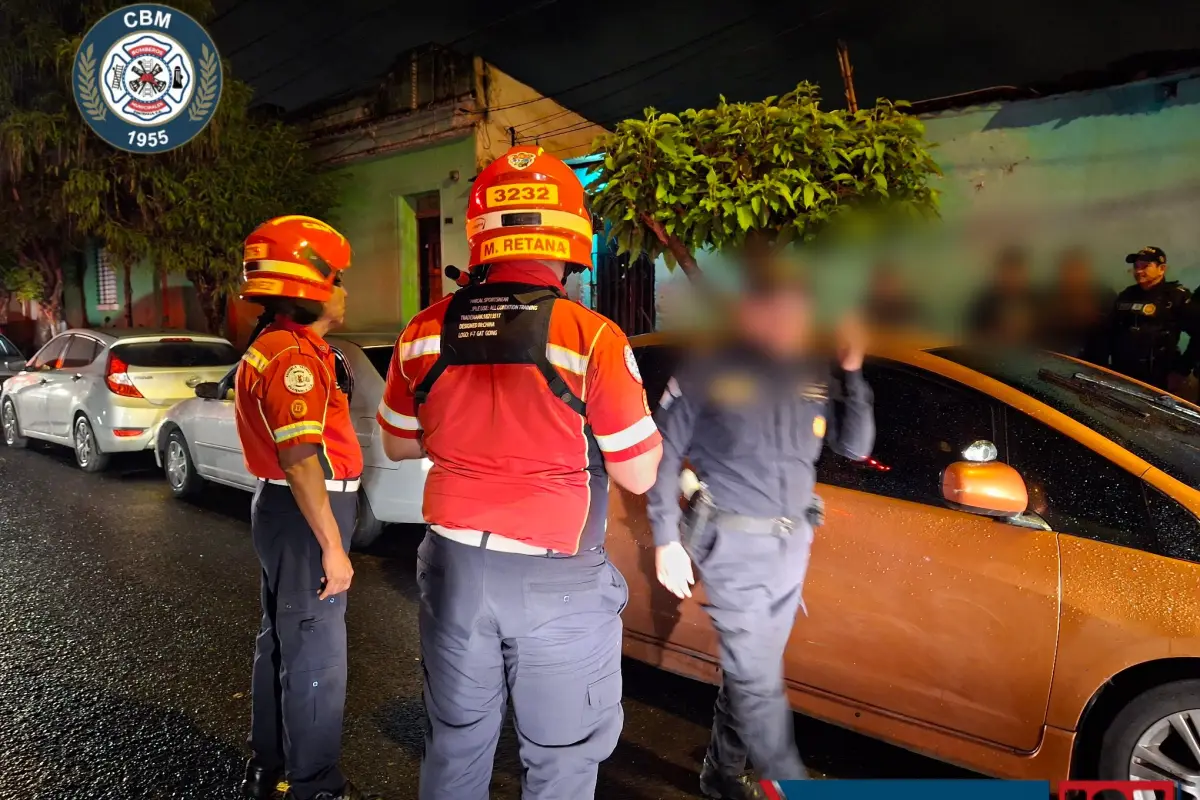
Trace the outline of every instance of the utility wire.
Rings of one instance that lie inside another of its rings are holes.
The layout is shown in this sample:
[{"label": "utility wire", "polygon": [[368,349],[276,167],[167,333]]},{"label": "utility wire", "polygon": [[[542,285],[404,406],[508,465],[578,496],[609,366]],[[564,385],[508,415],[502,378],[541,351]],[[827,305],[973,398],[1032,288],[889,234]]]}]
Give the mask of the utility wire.
[{"label": "utility wire", "polygon": [[236,0],[233,4],[223,12],[215,16],[205,24],[208,26],[213,26],[217,24],[245,5],[248,0]]},{"label": "utility wire", "polygon": [[626,72],[637,67],[650,63],[718,36],[734,28],[758,18],[759,14],[754,13],[702,35],[665,50],[583,82],[552,92],[547,93],[543,96],[535,99],[483,109],[489,112],[501,111],[524,106],[550,99],[554,99],[562,95],[570,93]]},{"label": "utility wire", "polygon": [[[809,24],[834,12],[837,6],[836,1],[833,6],[755,43],[726,54],[718,63],[722,63],[731,58],[737,57],[744,53],[759,49],[769,42],[793,32]],[[540,120],[535,120],[520,127],[528,133],[521,137],[522,143],[555,135],[562,135],[585,129],[599,123],[587,121],[548,131],[530,132],[530,127],[537,124]],[[652,73],[642,76],[635,82],[591,99],[594,102],[619,94],[649,79],[677,68],[691,61],[691,56],[686,56]],[[542,119],[546,120],[563,116],[561,113]],[[623,116],[616,119],[628,118]]]},{"label": "utility wire", "polygon": [[[454,40],[443,47],[449,48],[470,38],[481,32],[501,23],[550,5],[559,0],[541,0],[533,5],[505,15],[469,32]],[[295,83],[326,65],[318,61],[307,69],[295,74],[284,82],[260,93],[263,98],[270,96]],[[329,37],[319,44],[326,44],[335,40],[356,27],[345,29]],[[367,21],[377,12],[373,12],[368,17],[364,17],[358,24]],[[377,9],[377,11],[384,10],[392,10],[393,6],[386,9]]]}]

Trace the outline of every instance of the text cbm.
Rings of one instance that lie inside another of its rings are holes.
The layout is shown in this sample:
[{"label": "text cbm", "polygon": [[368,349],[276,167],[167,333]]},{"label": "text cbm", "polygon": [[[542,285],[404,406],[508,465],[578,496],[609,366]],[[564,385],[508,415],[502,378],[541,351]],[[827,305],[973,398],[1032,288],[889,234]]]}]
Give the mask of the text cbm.
[{"label": "text cbm", "polygon": [[127,28],[154,27],[165,29],[169,29],[172,13],[159,10],[155,11],[148,9],[126,12],[122,18]]}]

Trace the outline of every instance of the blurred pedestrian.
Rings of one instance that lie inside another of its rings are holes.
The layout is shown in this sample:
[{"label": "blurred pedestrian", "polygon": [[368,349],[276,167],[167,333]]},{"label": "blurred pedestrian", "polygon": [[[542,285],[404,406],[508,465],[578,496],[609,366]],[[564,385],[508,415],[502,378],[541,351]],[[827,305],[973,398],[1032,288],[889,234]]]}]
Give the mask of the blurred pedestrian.
[{"label": "blurred pedestrian", "polygon": [[996,262],[992,280],[977,297],[969,311],[968,320],[968,332],[974,338],[992,343],[1008,345],[1028,343],[1036,332],[1038,305],[1038,298],[1030,280],[1028,255],[1021,248],[1009,247],[1001,252]]},{"label": "blurred pedestrian", "polygon": [[865,300],[864,309],[867,320],[873,325],[888,328],[910,328],[920,324],[920,309],[908,289],[896,265],[886,261],[878,264],[872,272]]},{"label": "blurred pedestrian", "polygon": [[1089,254],[1081,248],[1071,248],[1060,254],[1055,282],[1045,293],[1041,304],[1038,341],[1039,345],[1057,352],[1094,363],[1103,357],[1105,337],[1116,296],[1116,291],[1096,281]]},{"label": "blurred pedestrian", "polygon": [[[685,364],[669,382],[655,416],[664,437],[664,456],[647,506],[656,547],[656,569],[659,582],[679,598],[690,597],[694,562],[706,589],[707,610],[718,634],[722,681],[715,708],[711,738],[700,776],[700,788],[710,799],[743,800],[766,797],[761,787],[746,771],[748,758],[764,780],[794,780],[808,777],[794,741],[793,721],[783,682],[783,655],[801,599],[814,531],[823,518],[823,503],[813,492],[817,460],[825,443],[850,459],[867,459],[875,440],[871,392],[862,374],[863,336],[858,324],[846,324],[835,365],[818,355],[812,346],[810,297],[801,281],[775,265],[752,272],[750,289],[734,310],[737,328],[734,340]],[[680,477],[685,458],[703,485],[693,496],[681,530]]]}]

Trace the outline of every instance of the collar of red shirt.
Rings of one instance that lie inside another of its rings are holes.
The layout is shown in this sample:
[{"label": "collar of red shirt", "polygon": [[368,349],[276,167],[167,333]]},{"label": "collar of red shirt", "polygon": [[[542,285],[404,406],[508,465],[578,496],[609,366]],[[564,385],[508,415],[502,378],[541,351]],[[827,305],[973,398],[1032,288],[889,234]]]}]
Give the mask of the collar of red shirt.
[{"label": "collar of red shirt", "polygon": [[322,353],[327,353],[329,350],[329,346],[323,338],[314,332],[310,326],[305,325],[301,325],[285,317],[277,317],[271,328],[286,330],[309,339],[318,349]]},{"label": "collar of red shirt", "polygon": [[535,261],[512,261],[493,264],[488,272],[487,280],[494,283],[507,282],[551,286],[562,289],[563,284],[553,270]]}]

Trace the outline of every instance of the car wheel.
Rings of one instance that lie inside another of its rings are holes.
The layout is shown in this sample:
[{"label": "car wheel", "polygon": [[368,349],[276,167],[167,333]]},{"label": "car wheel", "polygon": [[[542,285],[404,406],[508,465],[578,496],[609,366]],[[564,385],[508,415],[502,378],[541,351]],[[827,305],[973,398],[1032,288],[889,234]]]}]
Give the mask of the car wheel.
[{"label": "car wheel", "polygon": [[101,472],[108,466],[110,455],[101,451],[98,444],[92,427],[86,416],[81,414],[76,419],[73,429],[73,441],[76,462],[80,469],[86,472]]},{"label": "car wheel", "polygon": [[[1115,718],[1102,739],[1099,768],[1100,778],[1104,780],[1164,780],[1176,782],[1182,785],[1185,796],[1200,796],[1200,755],[1195,747],[1200,735],[1200,680],[1186,680],[1167,684],[1148,690],[1131,701]],[[1151,792],[1137,792],[1150,797]]]},{"label": "car wheel", "polygon": [[357,519],[351,542],[352,549],[359,550],[369,547],[378,539],[384,529],[384,523],[376,518],[371,508],[369,500],[365,491],[361,489],[358,493],[358,508]]},{"label": "car wheel", "polygon": [[15,406],[11,399],[6,399],[0,412],[0,421],[2,425],[4,441],[8,447],[19,448],[26,448],[29,440],[22,436]]},{"label": "car wheel", "polygon": [[185,437],[179,429],[174,429],[169,434],[163,455],[163,467],[166,478],[174,496],[181,498],[195,497],[203,489],[204,480],[196,471]]}]

